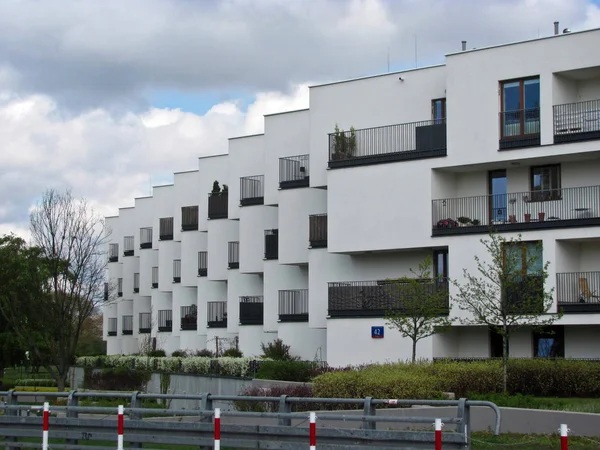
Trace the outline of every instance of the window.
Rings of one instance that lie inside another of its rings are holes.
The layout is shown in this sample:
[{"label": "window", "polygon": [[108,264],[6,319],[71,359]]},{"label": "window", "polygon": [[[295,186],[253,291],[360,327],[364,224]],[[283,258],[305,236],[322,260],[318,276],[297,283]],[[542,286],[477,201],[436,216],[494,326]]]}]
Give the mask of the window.
[{"label": "window", "polygon": [[[490,347],[490,358],[501,358],[503,355],[503,338],[501,334],[494,328],[490,327],[489,329]],[[508,354],[510,354],[510,342],[508,342],[507,349]]]},{"label": "window", "polygon": [[530,186],[531,194],[530,201],[538,201],[559,200],[561,197],[561,170],[560,165],[556,164],[557,165],[537,166],[531,167],[531,175]]},{"label": "window", "polygon": [[543,257],[542,241],[530,241],[511,244],[506,244],[504,251],[505,264],[509,264],[512,267],[511,271],[518,273],[520,272],[523,276],[539,274],[543,271]]},{"label": "window", "polygon": [[435,250],[433,257],[434,277],[439,281],[446,281],[448,276],[448,250]]},{"label": "window", "polygon": [[545,328],[542,330],[533,332],[533,357],[558,358],[564,358],[564,328],[561,326],[551,326]]},{"label": "window", "polygon": [[437,124],[444,123],[446,118],[446,101],[445,97],[440,99],[436,99],[432,100],[432,119],[436,125]]},{"label": "window", "polygon": [[503,253],[505,268],[502,281],[504,291],[503,296],[507,314],[521,314],[542,313],[544,304],[543,289],[543,254],[541,241],[506,244]]},{"label": "window", "polygon": [[540,101],[540,86],[539,77],[524,79],[507,81],[501,82],[501,108],[502,124],[501,129],[503,138],[515,138],[533,134],[539,134],[540,130],[540,117],[539,113]]}]

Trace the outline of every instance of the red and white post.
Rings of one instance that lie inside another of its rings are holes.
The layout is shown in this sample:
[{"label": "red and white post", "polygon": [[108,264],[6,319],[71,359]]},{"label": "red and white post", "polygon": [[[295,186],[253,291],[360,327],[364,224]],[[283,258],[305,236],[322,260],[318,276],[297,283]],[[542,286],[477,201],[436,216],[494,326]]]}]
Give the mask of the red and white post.
[{"label": "red and white post", "polygon": [[435,450],[442,450],[442,423],[441,419],[435,419]]},{"label": "red and white post", "polygon": [[124,430],[124,406],[119,404],[118,409],[118,435],[117,450],[124,450],[124,442],[123,438]]},{"label": "red and white post", "polygon": [[213,445],[214,450],[220,450],[220,421],[221,413],[220,408],[215,408],[214,413],[214,447]]},{"label": "red and white post", "polygon": [[561,445],[561,450],[568,450],[569,447],[568,442],[568,428],[566,424],[562,424],[560,425]]},{"label": "red and white post", "polygon": [[42,450],[49,450],[49,403],[45,402],[43,406],[43,427],[42,446]]},{"label": "red and white post", "polygon": [[311,411],[309,416],[310,422],[309,429],[310,435],[310,450],[316,450],[316,413]]}]

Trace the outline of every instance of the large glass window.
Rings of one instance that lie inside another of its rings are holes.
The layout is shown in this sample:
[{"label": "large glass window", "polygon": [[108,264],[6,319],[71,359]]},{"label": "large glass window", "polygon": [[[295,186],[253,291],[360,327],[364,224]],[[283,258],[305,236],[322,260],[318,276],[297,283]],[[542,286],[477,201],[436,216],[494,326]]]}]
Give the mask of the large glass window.
[{"label": "large glass window", "polygon": [[535,166],[531,168],[531,201],[557,200],[561,198],[561,172],[560,165]]},{"label": "large glass window", "polygon": [[528,79],[514,80],[502,82],[501,84],[502,130],[502,137],[518,137],[533,134],[538,134],[540,130],[539,122],[540,92],[539,78],[530,78]]},{"label": "large glass window", "polygon": [[533,353],[534,357],[557,358],[564,358],[564,328],[561,326],[551,326],[539,331],[535,331],[533,334]]},{"label": "large glass window", "polygon": [[440,124],[445,122],[446,116],[446,99],[444,98],[432,100],[432,119],[436,124]]}]

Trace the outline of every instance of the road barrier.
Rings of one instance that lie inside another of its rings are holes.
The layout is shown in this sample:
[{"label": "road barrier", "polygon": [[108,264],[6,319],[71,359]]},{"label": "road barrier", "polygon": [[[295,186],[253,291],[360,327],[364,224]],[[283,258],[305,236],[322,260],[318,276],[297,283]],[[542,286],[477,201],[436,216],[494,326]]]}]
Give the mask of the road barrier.
[{"label": "road barrier", "polygon": [[[268,448],[305,449],[308,442],[310,448],[316,450],[317,416],[314,412],[292,412],[296,405],[334,405],[339,408],[355,405],[362,405],[362,411],[332,410],[319,412],[319,450],[339,448],[422,449],[470,449],[470,411],[473,406],[489,407],[497,414],[494,428],[497,435],[500,429],[500,411],[494,403],[479,401],[455,400],[354,399],[324,398],[263,397],[174,394],[153,394],[113,392],[96,392],[44,393],[44,398],[67,399],[67,405],[44,405],[44,420],[30,413],[40,411],[40,406],[19,404],[19,400],[32,404],[41,393],[7,391],[0,394],[7,401],[0,408],[5,414],[0,416],[0,445],[10,450],[18,448],[39,448],[40,443],[31,442],[33,437],[39,439],[39,429],[43,430],[44,441],[53,440],[52,449],[72,448],[80,443],[94,444],[94,449],[114,450],[115,446],[106,447],[98,444],[105,441],[117,442],[117,449],[141,448],[144,443],[156,448],[162,445],[175,445],[198,446],[218,449],[222,446],[234,448]],[[411,406],[456,406],[456,415],[452,417],[441,417],[435,420],[435,430],[432,430],[432,418],[415,415],[408,417],[393,415],[389,407],[407,407]],[[239,411],[226,411],[213,407],[213,402],[230,402],[271,403],[279,406],[279,412]],[[167,401],[174,399],[197,400],[198,409],[179,410],[141,407],[144,399]],[[78,406],[81,398],[130,399],[130,407],[118,407]],[[442,423],[453,428],[442,434]],[[47,417],[53,416],[48,427]]]}]

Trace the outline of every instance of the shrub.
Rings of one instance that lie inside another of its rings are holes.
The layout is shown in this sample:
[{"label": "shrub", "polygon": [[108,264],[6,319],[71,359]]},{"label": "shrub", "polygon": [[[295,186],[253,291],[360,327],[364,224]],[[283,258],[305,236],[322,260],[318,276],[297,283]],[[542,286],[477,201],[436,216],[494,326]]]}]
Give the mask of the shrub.
[{"label": "shrub", "polygon": [[239,358],[243,357],[243,354],[238,348],[232,347],[223,352],[222,356],[224,357],[228,357]]},{"label": "shrub", "polygon": [[188,353],[184,350],[176,350],[172,352],[171,356],[174,357],[178,357],[183,358],[188,356]]},{"label": "shrub", "polygon": [[145,390],[146,384],[150,379],[150,375],[148,372],[132,370],[121,367],[116,368],[106,368],[96,371],[86,370],[84,376],[84,388],[89,389],[120,391],[124,391]]},{"label": "shrub", "polygon": [[200,357],[207,357],[212,358],[215,356],[214,354],[211,350],[207,349],[203,349],[195,352],[195,356]]},{"label": "shrub", "polygon": [[19,379],[15,381],[15,385],[18,386],[41,387],[57,387],[56,379],[45,379],[39,378],[41,379]]},{"label": "shrub", "polygon": [[[312,386],[307,384],[300,385],[273,386],[265,388],[257,387],[249,387],[242,389],[239,395],[244,396],[249,396],[278,397],[285,395],[292,397],[302,397],[307,398],[314,397]],[[242,411],[265,412],[277,412],[279,409],[279,402],[263,402],[241,401],[234,401],[234,406],[236,410]],[[323,410],[325,405],[313,403],[306,403],[292,403],[292,411],[300,412],[305,411]]]},{"label": "shrub", "polygon": [[263,358],[267,358],[271,359],[275,361],[295,361],[299,359],[291,355],[289,345],[285,345],[281,339],[277,339],[267,344],[261,342],[261,347],[263,354]]},{"label": "shrub", "polygon": [[307,382],[311,380],[312,376],[312,365],[310,362],[290,361],[266,361],[260,365],[260,367],[256,373],[255,378],[262,379],[301,382]]},{"label": "shrub", "polygon": [[148,356],[153,357],[164,357],[166,356],[166,352],[164,350],[160,349],[156,349],[148,352]]}]

